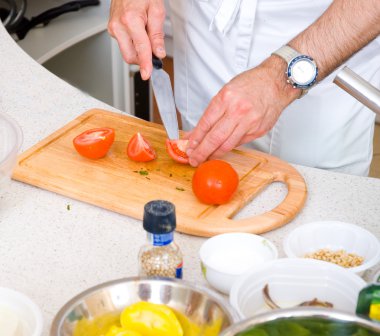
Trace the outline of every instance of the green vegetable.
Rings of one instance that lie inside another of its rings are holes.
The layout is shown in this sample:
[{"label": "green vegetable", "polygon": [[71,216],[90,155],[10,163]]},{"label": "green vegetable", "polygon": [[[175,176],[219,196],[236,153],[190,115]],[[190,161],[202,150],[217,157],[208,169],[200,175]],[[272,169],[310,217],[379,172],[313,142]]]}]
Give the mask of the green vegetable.
[{"label": "green vegetable", "polygon": [[248,330],[237,334],[240,336],[376,336],[380,335],[380,332],[376,333],[369,330],[363,327],[358,326],[353,323],[327,320],[316,318],[293,318],[289,319],[280,319],[255,326]]}]

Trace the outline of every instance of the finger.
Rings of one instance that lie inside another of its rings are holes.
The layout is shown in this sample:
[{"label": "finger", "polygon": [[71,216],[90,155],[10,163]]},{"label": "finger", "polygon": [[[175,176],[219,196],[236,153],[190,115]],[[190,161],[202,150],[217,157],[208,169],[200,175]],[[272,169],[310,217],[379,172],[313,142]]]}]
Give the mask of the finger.
[{"label": "finger", "polygon": [[197,166],[204,161],[222,145],[226,142],[228,138],[232,135],[234,130],[236,127],[236,122],[233,117],[229,116],[225,116],[217,122],[202,140],[197,147],[190,151],[189,159],[189,163],[193,166]]},{"label": "finger", "polygon": [[221,157],[235,148],[241,144],[242,139],[244,139],[247,131],[245,124],[238,124],[230,135],[221,146],[214,151],[210,156],[212,159]]},{"label": "finger", "polygon": [[152,71],[152,51],[149,38],[145,29],[145,24],[144,20],[139,17],[130,17],[130,21],[127,27],[128,31],[127,31],[133,42],[134,47],[136,51],[142,79],[145,80],[149,79]]},{"label": "finger", "polygon": [[154,1],[148,10],[148,21],[147,26],[148,34],[152,48],[153,53],[159,58],[163,58],[166,56],[164,40],[164,30],[163,30],[166,13],[165,14],[165,9],[161,1]]},{"label": "finger", "polygon": [[138,62],[137,54],[134,46],[131,39],[128,34],[125,30],[117,30],[119,31],[115,31],[114,35],[117,41],[119,48],[126,63],[131,64],[137,64]]},{"label": "finger", "polygon": [[237,147],[248,143],[260,138],[265,135],[269,131],[266,131],[260,127],[257,127],[256,130],[250,132],[246,134],[241,138],[239,142],[236,146]]},{"label": "finger", "polygon": [[[221,101],[220,95],[218,93],[211,101],[197,125],[192,131],[188,139],[189,139],[188,150],[191,151],[197,147],[212,128],[223,116],[225,111],[225,107],[223,105]],[[186,154],[190,155],[190,152]]]}]

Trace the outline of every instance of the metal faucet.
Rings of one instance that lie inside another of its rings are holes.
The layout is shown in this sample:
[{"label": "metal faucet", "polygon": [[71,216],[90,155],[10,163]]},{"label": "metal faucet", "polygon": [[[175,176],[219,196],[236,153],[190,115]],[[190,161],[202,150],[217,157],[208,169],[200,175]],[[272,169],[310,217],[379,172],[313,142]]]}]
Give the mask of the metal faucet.
[{"label": "metal faucet", "polygon": [[358,75],[346,66],[337,74],[333,82],[363,104],[369,108],[376,113],[380,115],[380,90],[375,87],[371,84]]}]

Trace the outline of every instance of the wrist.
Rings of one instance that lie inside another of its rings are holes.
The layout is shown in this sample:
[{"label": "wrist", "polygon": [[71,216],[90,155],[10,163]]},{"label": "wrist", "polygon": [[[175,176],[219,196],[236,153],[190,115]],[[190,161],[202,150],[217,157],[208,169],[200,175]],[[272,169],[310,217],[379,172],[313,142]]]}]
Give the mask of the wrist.
[{"label": "wrist", "polygon": [[287,66],[288,66],[285,60],[280,57],[275,55],[270,56],[260,65],[267,69],[270,74],[277,91],[278,91],[278,95],[288,106],[292,102],[300,97],[302,93],[302,90],[298,88],[294,88],[292,85],[287,82],[288,79],[286,74]]}]

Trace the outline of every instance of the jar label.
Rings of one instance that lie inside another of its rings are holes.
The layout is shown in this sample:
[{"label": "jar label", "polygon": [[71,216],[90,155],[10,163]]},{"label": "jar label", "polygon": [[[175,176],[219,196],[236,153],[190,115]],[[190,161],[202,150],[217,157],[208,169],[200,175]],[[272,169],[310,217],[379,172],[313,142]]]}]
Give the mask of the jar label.
[{"label": "jar label", "polygon": [[177,266],[176,271],[176,275],[175,277],[179,279],[182,279],[183,275],[183,262],[182,262]]},{"label": "jar label", "polygon": [[148,239],[152,245],[153,244],[155,246],[162,246],[170,244],[173,240],[174,235],[173,232],[169,232],[171,233],[163,234],[148,234]]}]

